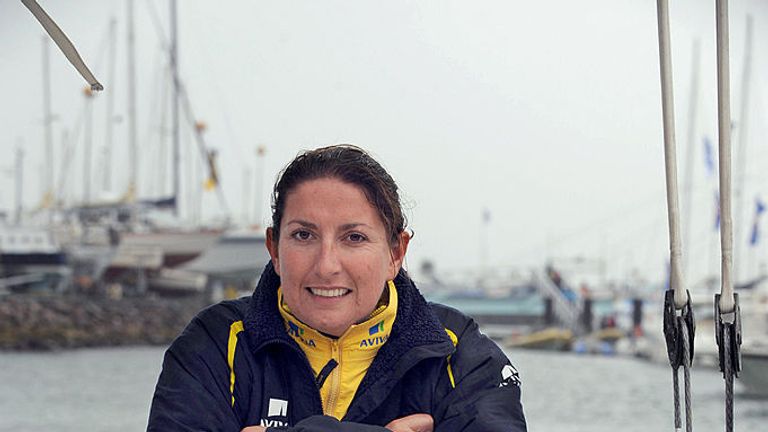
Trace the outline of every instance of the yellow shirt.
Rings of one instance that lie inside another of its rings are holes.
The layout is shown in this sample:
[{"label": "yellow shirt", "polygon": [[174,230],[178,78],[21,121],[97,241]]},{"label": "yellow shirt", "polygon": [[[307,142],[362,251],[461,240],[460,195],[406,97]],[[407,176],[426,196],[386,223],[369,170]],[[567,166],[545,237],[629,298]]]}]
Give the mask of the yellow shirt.
[{"label": "yellow shirt", "polygon": [[388,339],[395,319],[398,304],[397,293],[393,282],[388,280],[389,298],[387,305],[379,308],[364,322],[353,325],[341,336],[336,339],[326,336],[303,323],[293,316],[282,300],[282,287],[278,292],[278,308],[286,324],[286,328],[290,336],[295,340],[305,353],[316,377],[331,359],[339,363],[325,380],[320,390],[324,414],[329,415],[341,420],[346,413],[358,387],[379,349]]}]

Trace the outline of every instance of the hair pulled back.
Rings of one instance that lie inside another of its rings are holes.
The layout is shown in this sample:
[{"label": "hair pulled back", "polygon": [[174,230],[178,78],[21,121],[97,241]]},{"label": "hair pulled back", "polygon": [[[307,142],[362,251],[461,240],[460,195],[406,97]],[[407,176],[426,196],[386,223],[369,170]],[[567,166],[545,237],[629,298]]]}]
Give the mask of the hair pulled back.
[{"label": "hair pulled back", "polygon": [[396,247],[399,243],[399,236],[405,229],[407,223],[403,213],[397,186],[394,180],[385,169],[364,150],[354,145],[340,144],[306,151],[297,155],[280,173],[272,193],[272,221],[273,239],[278,240],[280,227],[285,207],[286,198],[291,191],[304,182],[324,178],[334,178],[361,188],[370,204],[375,208],[384,224],[391,246]]}]

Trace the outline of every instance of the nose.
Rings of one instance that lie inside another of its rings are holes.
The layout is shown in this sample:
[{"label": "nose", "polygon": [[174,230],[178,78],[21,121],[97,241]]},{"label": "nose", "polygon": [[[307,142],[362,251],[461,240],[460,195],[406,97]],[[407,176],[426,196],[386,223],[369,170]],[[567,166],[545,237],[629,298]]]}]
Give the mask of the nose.
[{"label": "nose", "polygon": [[315,267],[319,277],[326,279],[341,272],[341,263],[339,257],[339,252],[334,241],[323,241],[317,259]]}]

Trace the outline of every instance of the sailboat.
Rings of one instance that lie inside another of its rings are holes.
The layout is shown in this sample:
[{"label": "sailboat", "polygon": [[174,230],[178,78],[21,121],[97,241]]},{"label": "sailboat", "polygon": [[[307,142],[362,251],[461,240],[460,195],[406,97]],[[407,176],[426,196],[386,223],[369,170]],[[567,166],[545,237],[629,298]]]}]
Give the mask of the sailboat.
[{"label": "sailboat", "polygon": [[[106,275],[108,280],[118,280],[138,268],[140,273],[148,272],[146,282],[139,273],[136,284],[141,285],[146,283],[150,289],[168,285],[187,286],[193,292],[200,291],[201,285],[198,278],[186,276],[171,270],[197,257],[216,243],[229,225],[226,221],[222,226],[182,227],[176,220],[163,225],[151,220],[149,214],[155,210],[172,210],[177,217],[180,192],[179,181],[179,128],[179,101],[184,102],[185,114],[193,120],[190,104],[179,78],[176,49],[176,2],[173,1],[171,13],[171,40],[169,49],[171,73],[173,84],[172,110],[173,126],[173,192],[171,196],[159,199],[134,202],[131,224],[119,234],[119,243]],[[193,121],[196,141],[207,161],[210,170],[208,184],[218,190],[222,207],[227,209],[218,181],[213,159],[203,140],[200,124]],[[129,5],[129,88],[135,93],[135,77],[132,69],[133,55],[133,36],[132,1]],[[129,201],[133,201],[136,168],[132,167],[133,177],[127,195]],[[134,95],[129,100],[129,115],[135,118]],[[136,155],[135,132],[131,132],[131,146]],[[139,287],[139,291],[144,291],[145,287]],[[135,127],[135,120],[130,123]]]},{"label": "sailboat", "polygon": [[[228,225],[227,221],[216,226],[185,226],[177,220],[162,224],[152,218],[153,213],[171,210],[178,217],[179,194],[179,100],[182,96],[187,117],[193,119],[187,98],[179,79],[176,62],[175,10],[176,2],[172,3],[172,42],[169,49],[174,92],[173,103],[174,156],[173,189],[172,195],[151,199],[136,199],[137,172],[136,165],[138,150],[136,139],[136,99],[133,15],[134,1],[128,1],[128,126],[130,147],[129,182],[127,190],[121,198],[96,202],[90,199],[90,146],[88,142],[84,167],[84,202],[65,208],[61,201],[56,205],[54,187],[63,187],[64,181],[54,186],[52,160],[49,161],[46,198],[40,209],[47,209],[49,214],[48,222],[57,242],[61,244],[77,274],[76,278],[82,288],[97,284],[127,283],[136,286],[139,292],[144,292],[153,276],[164,269],[173,268],[197,257],[217,241]],[[26,4],[49,34],[93,87],[101,88],[77,54],[70,55],[74,48],[63,33],[33,0]],[[206,158],[210,169],[210,178],[216,180],[214,162],[208,151],[199,128],[195,127],[197,143]],[[50,151],[50,98],[46,97],[44,108],[46,113],[46,148]],[[47,52],[44,58],[45,78],[44,87],[48,89]],[[219,199],[224,201],[218,181],[209,182],[219,193]],[[71,154],[66,159],[61,173],[72,173],[68,164]],[[85,106],[90,108],[90,92]],[[114,42],[114,23],[112,23],[112,38]],[[226,202],[221,202],[226,214]]]},{"label": "sailboat", "polygon": [[67,257],[63,250],[48,230],[40,227],[19,226],[9,225],[0,219],[0,292],[8,293],[13,292],[47,291],[62,292],[70,282],[71,271],[67,265]]}]

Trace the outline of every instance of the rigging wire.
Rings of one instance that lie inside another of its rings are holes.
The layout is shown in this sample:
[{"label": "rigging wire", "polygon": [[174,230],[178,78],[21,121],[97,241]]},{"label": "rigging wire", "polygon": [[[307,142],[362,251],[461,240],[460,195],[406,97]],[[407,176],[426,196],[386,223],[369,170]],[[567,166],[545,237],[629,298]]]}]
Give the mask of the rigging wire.
[{"label": "rigging wire", "polygon": [[[180,75],[175,77],[178,88],[178,96],[189,125],[193,128],[195,140],[197,144],[200,155],[202,161],[208,161],[208,147],[202,134],[202,131],[195,127],[197,123],[185,85]],[[164,51],[170,51],[170,43],[166,40],[158,14],[151,1],[147,0],[148,9],[159,41],[161,46]],[[220,181],[215,183],[218,200],[224,212],[228,219],[232,218],[231,212],[228,205]],[[209,175],[212,178],[217,176],[211,165]]]},{"label": "rigging wire", "polygon": [[726,431],[731,432],[733,428],[733,379],[738,376],[740,368],[741,321],[738,297],[733,290],[732,270],[733,262],[733,236],[731,210],[731,126],[730,101],[728,0],[716,0],[717,66],[719,161],[721,232],[721,293],[715,295],[715,333],[718,350],[720,368],[724,375],[726,400],[725,407]]},{"label": "rigging wire", "polygon": [[680,366],[683,366],[685,391],[686,431],[692,432],[692,424],[690,390],[690,377],[689,368],[693,358],[693,341],[695,333],[695,324],[689,292],[683,286],[681,263],[682,252],[680,235],[675,138],[674,109],[668,3],[668,0],[657,0],[657,11],[659,54],[662,106],[665,168],[667,208],[669,229],[670,265],[669,283],[671,288],[665,292],[664,313],[664,332],[670,364],[673,372],[674,418],[676,432],[681,430],[679,399],[679,385],[678,374]]},{"label": "rigging wire", "polygon": [[71,164],[77,149],[77,143],[84,124],[84,119],[88,101],[84,101],[83,105],[75,122],[75,126],[71,134],[68,135],[67,140],[63,145],[65,150],[61,168],[59,172],[58,190],[55,195],[58,197],[64,196],[64,191],[66,190],[68,181],[70,177],[70,164]]}]

